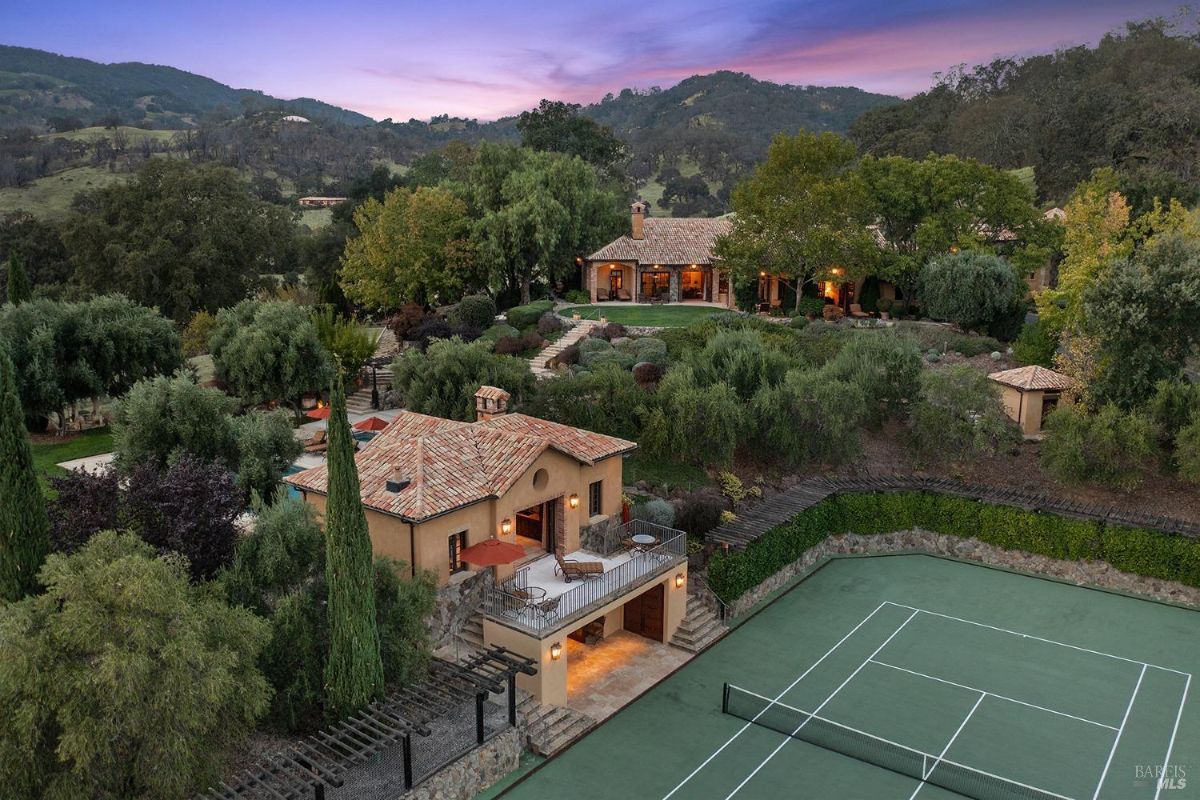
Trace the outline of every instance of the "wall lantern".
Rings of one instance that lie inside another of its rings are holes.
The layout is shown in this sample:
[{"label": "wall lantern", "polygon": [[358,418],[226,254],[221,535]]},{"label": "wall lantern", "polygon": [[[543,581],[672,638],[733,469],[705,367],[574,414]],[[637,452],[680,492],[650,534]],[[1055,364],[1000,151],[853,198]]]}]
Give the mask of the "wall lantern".
[{"label": "wall lantern", "polygon": [[556,642],[551,645],[550,652],[551,659],[556,661],[560,659],[562,651],[562,646],[560,642]]},{"label": "wall lantern", "polygon": [[831,273],[834,275],[841,275],[843,271],[841,267],[835,267],[831,269]]},{"label": "wall lantern", "polygon": [[685,577],[683,573],[677,573],[675,576],[675,584],[676,588],[683,588],[685,581]]},{"label": "wall lantern", "polygon": [[579,505],[579,494],[571,494],[569,498],[569,505],[571,509],[576,509]]},{"label": "wall lantern", "polygon": [[501,523],[501,530],[502,534],[507,535],[512,532],[512,524],[511,520],[506,518]]}]

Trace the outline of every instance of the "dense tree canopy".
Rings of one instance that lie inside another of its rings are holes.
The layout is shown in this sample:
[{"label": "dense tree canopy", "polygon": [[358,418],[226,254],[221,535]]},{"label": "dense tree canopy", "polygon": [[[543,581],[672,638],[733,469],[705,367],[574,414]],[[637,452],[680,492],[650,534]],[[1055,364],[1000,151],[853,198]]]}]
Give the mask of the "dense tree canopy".
[{"label": "dense tree canopy", "polygon": [[293,236],[292,211],[259,200],[247,192],[236,170],[211,165],[193,166],[182,160],[161,158],[147,161],[132,181],[111,185],[78,198],[73,216],[64,224],[63,236],[75,268],[75,280],[83,290],[97,292],[119,291],[145,305],[156,307],[178,322],[185,322],[200,308],[212,310],[237,303],[264,273],[278,273]]},{"label": "dense tree canopy", "polygon": [[920,276],[920,295],[926,311],[932,319],[952,322],[965,330],[986,331],[996,334],[995,327],[1016,315],[1023,319],[1027,287],[1012,265],[1002,258],[985,253],[968,251],[939,257],[926,264]]},{"label": "dense tree canopy", "polygon": [[423,187],[414,190],[399,188],[389,192],[383,201],[368,199],[353,215],[359,235],[349,240],[342,261],[340,284],[348,299],[372,309],[395,309],[407,302],[422,304],[444,304],[458,300],[465,291],[479,283],[474,246],[470,238],[471,227],[466,204],[445,188]]},{"label": "dense tree canopy", "polygon": [[48,521],[41,488],[34,470],[33,459],[28,437],[24,429],[13,364],[0,341],[0,602],[17,600],[35,589],[37,572],[48,549]]},{"label": "dense tree canopy", "polygon": [[243,401],[249,403],[282,402],[296,405],[302,393],[320,390],[327,383],[331,370],[328,355],[307,312],[296,304],[284,301],[244,300],[233,307],[221,310],[209,342],[217,376]]},{"label": "dense tree canopy", "polygon": [[1095,47],[1080,46],[1022,59],[1003,58],[969,70],[949,70],[934,88],[900,104],[870,110],[853,123],[850,134],[864,153],[922,158],[930,152],[974,158],[1000,168],[1034,167],[1041,199],[1060,202],[1099,165],[1117,169],[1125,192],[1139,210],[1148,208],[1153,197],[1178,197],[1191,204],[1199,197],[1195,176],[1198,171],[1195,118],[1200,108],[1200,46],[1191,28],[1155,20],[1129,24],[1126,31],[1106,35]]},{"label": "dense tree canopy", "polygon": [[183,559],[157,557],[152,547],[131,535],[105,531],[73,555],[50,555],[40,575],[47,592],[6,607],[0,618],[0,706],[0,773],[5,776],[5,795],[20,800],[54,797],[117,797],[168,800],[193,794],[218,778],[228,749],[246,735],[266,709],[270,690],[255,664],[268,636],[268,626],[247,610],[227,606],[210,591],[190,585]]},{"label": "dense tree canopy", "polygon": [[487,144],[480,147],[470,183],[480,257],[489,269],[489,284],[498,291],[519,290],[522,305],[529,302],[533,282],[549,283],[570,276],[578,270],[575,259],[584,256],[614,237],[625,223],[619,191],[605,184],[592,167],[576,156]]},{"label": "dense tree canopy", "polygon": [[578,113],[580,105],[543,99],[536,110],[522,112],[519,116],[516,125],[522,136],[522,146],[535,150],[554,152],[577,156],[602,171],[612,171],[623,156],[624,145],[614,134],[612,129]]},{"label": "dense tree canopy", "polygon": [[[742,282],[755,280],[762,271],[790,276],[796,288],[835,269],[861,273],[872,260],[874,248],[866,227],[868,206],[864,186],[855,169],[857,160],[852,144],[831,133],[815,134],[802,132],[795,136],[779,135],[773,140],[765,161],[757,167],[753,175],[734,190],[732,202],[736,216],[732,233],[718,241],[716,252]],[[801,292],[795,292],[797,310]]]}]

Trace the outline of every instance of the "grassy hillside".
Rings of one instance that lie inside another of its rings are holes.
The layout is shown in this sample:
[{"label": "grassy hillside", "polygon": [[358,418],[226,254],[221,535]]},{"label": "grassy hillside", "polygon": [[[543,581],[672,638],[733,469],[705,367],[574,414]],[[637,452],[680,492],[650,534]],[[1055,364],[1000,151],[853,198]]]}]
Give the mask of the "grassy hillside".
[{"label": "grassy hillside", "polygon": [[0,188],[0,217],[17,210],[25,210],[40,218],[55,220],[65,217],[69,210],[71,202],[77,193],[102,187],[129,179],[125,172],[112,172],[102,167],[82,166],[62,171],[56,174],[35,180],[26,186]]}]

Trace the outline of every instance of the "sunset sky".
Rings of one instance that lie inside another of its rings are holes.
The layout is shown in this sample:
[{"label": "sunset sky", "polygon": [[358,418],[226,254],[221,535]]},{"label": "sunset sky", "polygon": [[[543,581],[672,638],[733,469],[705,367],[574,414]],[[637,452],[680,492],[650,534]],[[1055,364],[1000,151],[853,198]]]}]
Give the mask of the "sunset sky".
[{"label": "sunset sky", "polygon": [[527,109],[544,97],[589,103],[624,87],[668,86],[690,75],[730,68],[780,83],[849,86],[907,96],[929,87],[931,74],[959,63],[980,63],[998,56],[1025,55],[1096,40],[1128,19],[1173,15],[1178,0],[1022,0],[1000,3],[983,0],[867,0],[780,2],[773,0],[610,0],[588,3],[506,0],[365,2],[331,0],[164,2],[61,0],[54,3],[10,2],[0,12],[0,43],[27,46],[102,61],[140,61],[175,66],[237,87],[258,89],[283,98],[310,96],[382,119],[424,119],[440,113],[489,119]]}]

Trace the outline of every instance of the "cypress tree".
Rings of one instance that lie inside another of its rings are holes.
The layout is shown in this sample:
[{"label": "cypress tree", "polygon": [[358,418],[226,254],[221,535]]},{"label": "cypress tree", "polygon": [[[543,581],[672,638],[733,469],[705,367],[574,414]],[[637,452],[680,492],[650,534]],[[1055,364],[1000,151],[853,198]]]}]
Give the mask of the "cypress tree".
[{"label": "cypress tree", "polygon": [[0,600],[15,601],[34,591],[37,586],[37,573],[49,549],[48,535],[49,527],[43,494],[35,473],[32,453],[27,435],[22,423],[24,417],[18,393],[14,366],[4,346],[0,342]]},{"label": "cypress tree", "polygon": [[326,571],[328,591],[329,654],[325,675],[327,709],[334,718],[346,716],[381,696],[384,682],[374,598],[372,547],[360,494],[360,485],[354,460],[354,447],[347,415],[342,374],[333,379],[328,422],[326,529]]},{"label": "cypress tree", "polygon": [[31,299],[32,293],[28,277],[22,262],[14,252],[9,259],[7,275],[7,300],[14,305],[18,305]]}]

